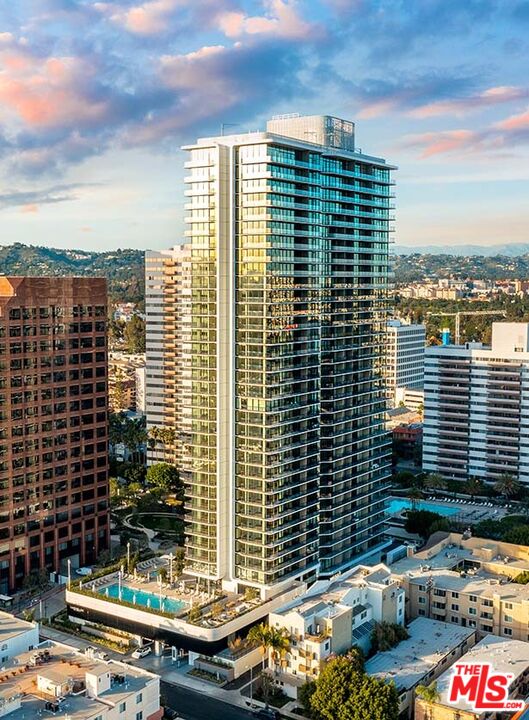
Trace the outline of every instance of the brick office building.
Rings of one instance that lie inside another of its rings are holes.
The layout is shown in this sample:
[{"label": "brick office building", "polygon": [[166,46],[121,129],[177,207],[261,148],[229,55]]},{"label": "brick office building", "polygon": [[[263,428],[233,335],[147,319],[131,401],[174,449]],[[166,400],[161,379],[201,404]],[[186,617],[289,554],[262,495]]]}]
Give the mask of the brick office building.
[{"label": "brick office building", "polygon": [[29,572],[44,569],[65,574],[69,557],[73,568],[92,563],[109,544],[108,434],[107,423],[107,340],[106,335],[107,301],[106,280],[98,278],[2,277],[0,281],[0,594],[19,589]]}]

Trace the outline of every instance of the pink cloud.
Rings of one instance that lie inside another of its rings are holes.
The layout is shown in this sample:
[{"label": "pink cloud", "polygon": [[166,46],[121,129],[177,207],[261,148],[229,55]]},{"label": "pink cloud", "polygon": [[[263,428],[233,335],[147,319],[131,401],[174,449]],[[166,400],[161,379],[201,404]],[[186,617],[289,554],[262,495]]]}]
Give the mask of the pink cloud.
[{"label": "pink cloud", "polygon": [[529,96],[529,91],[524,88],[509,86],[500,86],[490,88],[479,94],[466,97],[434,102],[417,107],[409,112],[411,116],[419,118],[426,118],[444,114],[451,114],[462,115],[474,110],[520,100]]},{"label": "pink cloud", "polygon": [[421,157],[428,158],[433,156],[455,151],[467,151],[476,148],[480,143],[481,138],[479,134],[469,130],[463,129],[457,130],[425,133],[411,136],[404,140],[403,146],[417,148],[422,148]]},{"label": "pink cloud", "polygon": [[316,25],[305,21],[298,12],[296,0],[270,0],[266,3],[269,13],[265,16],[249,16],[241,12],[225,12],[218,15],[217,20],[220,28],[228,38],[238,38],[244,35],[259,35],[266,34],[296,40],[308,39],[320,33],[321,29]]},{"label": "pink cloud", "polygon": [[34,204],[27,204],[23,206],[22,207],[20,211],[20,212],[24,214],[35,214],[39,212],[39,208],[38,205]]},{"label": "pink cloud", "polygon": [[0,52],[0,63],[3,69],[0,73],[0,117],[6,113],[16,116],[28,126],[45,128],[58,127],[73,123],[82,124],[89,124],[102,118],[108,109],[104,101],[95,101],[83,92],[88,79],[96,72],[86,61],[72,57],[51,57],[43,60],[19,50]]},{"label": "pink cloud", "polygon": [[153,35],[158,34],[168,29],[170,16],[181,2],[177,0],[151,0],[142,4],[125,9],[116,3],[109,3],[101,2],[95,3],[94,8],[115,23],[122,26],[132,33],[142,35]]},{"label": "pink cloud", "polygon": [[513,115],[500,122],[496,123],[495,127],[501,130],[510,131],[522,131],[529,130],[529,110],[528,110],[520,114]]}]

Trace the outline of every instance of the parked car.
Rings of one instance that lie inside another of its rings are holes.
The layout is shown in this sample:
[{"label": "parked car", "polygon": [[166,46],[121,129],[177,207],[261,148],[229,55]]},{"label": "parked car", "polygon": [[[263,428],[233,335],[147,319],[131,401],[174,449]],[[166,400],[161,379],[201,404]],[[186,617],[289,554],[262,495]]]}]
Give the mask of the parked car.
[{"label": "parked car", "polygon": [[138,648],[133,652],[131,657],[134,659],[140,659],[147,656],[148,655],[152,652],[152,650],[151,646],[143,646]]},{"label": "parked car", "polygon": [[163,716],[164,720],[176,720],[181,717],[180,716],[177,711],[169,707],[165,707],[164,710],[164,714]]},{"label": "parked car", "polygon": [[262,708],[253,714],[253,715],[261,720],[280,720],[280,714],[277,710],[270,708]]}]

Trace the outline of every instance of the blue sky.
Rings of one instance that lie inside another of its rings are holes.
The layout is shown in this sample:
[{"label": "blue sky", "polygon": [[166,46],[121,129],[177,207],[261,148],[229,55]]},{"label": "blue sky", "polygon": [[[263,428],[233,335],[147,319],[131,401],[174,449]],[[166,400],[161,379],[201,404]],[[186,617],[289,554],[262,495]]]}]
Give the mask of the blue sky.
[{"label": "blue sky", "polygon": [[396,242],[403,245],[528,242],[529,136],[529,0],[144,0],[3,0],[0,9],[0,241],[98,249],[121,247],[162,248],[181,241],[183,196],[181,145],[205,134],[218,134],[221,123],[238,123],[237,131],[262,128],[269,115],[290,112],[331,114],[354,120],[359,147],[398,165]]}]

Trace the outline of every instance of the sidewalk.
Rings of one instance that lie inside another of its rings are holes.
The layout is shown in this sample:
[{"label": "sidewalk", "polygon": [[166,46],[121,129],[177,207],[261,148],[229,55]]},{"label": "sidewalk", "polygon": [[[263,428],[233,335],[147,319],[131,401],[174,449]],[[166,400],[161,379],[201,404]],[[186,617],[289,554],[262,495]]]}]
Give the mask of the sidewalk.
[{"label": "sidewalk", "polygon": [[[249,699],[242,696],[239,689],[231,690],[227,690],[214,684],[189,675],[188,672],[191,668],[187,663],[179,668],[172,660],[170,656],[156,657],[148,656],[141,664],[142,667],[152,672],[159,674],[163,681],[172,684],[206,695],[241,708],[248,709],[248,705]],[[257,700],[256,705],[263,706]]]}]

